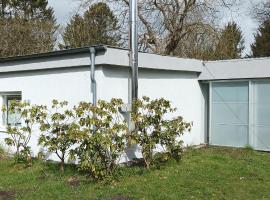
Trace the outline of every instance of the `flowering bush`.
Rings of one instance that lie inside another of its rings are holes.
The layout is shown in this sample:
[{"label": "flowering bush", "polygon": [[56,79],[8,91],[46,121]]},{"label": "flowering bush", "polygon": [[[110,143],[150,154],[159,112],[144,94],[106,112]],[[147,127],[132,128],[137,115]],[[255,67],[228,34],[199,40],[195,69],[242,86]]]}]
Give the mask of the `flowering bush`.
[{"label": "flowering bush", "polygon": [[142,153],[146,168],[149,169],[155,162],[155,150],[160,144],[165,151],[163,155],[168,156],[165,159],[173,158],[177,160],[181,159],[182,145],[182,141],[179,137],[185,133],[186,131],[190,131],[192,124],[184,121],[182,117],[177,117],[173,119],[166,119],[166,115],[174,113],[176,109],[172,107],[170,102],[162,98],[161,99],[151,100],[147,97],[143,97],[142,99],[134,102],[134,112],[132,112],[132,119],[135,124],[136,129],[129,134],[129,141],[140,145],[142,149]]},{"label": "flowering bush", "polygon": [[79,162],[79,169],[83,171],[89,172],[92,177],[96,179],[101,179],[107,176],[112,176],[117,166],[117,163],[125,148],[125,138],[127,131],[127,124],[124,119],[119,113],[118,108],[123,104],[122,100],[118,99],[112,99],[111,102],[99,101],[97,106],[93,106],[92,104],[83,102],[79,106],[75,108],[76,113],[79,119],[80,130],[76,133],[77,137],[77,143],[79,146],[73,151],[73,155],[78,158]]},{"label": "flowering bush", "polygon": [[[182,143],[181,136],[186,132],[191,130],[192,124],[187,122],[182,117],[168,118],[177,110],[171,106],[170,102],[162,98],[153,100],[147,97],[134,101],[131,117],[136,129],[129,131],[128,124],[118,109],[123,105],[122,99],[113,99],[109,102],[100,100],[97,106],[92,105],[91,103],[83,102],[72,108],[68,108],[68,102],[53,100],[50,109],[45,106],[31,106],[27,103],[14,101],[9,108],[9,112],[20,113],[20,119],[22,122],[21,126],[13,125],[8,125],[8,133],[10,137],[5,139],[7,144],[16,147],[16,160],[20,155],[26,160],[31,160],[29,143],[32,132],[32,126],[37,123],[41,132],[39,140],[39,144],[46,148],[51,152],[55,153],[60,160],[60,169],[64,171],[64,164],[68,157],[78,162],[78,169],[87,173],[95,179],[102,179],[109,176],[113,176],[117,168],[120,159],[128,145],[133,144],[138,144],[142,150],[143,161],[147,170],[153,166],[157,166],[162,162],[172,158],[178,161],[181,159],[182,149]],[[158,154],[157,149],[161,147],[164,150]]]},{"label": "flowering bush", "polygon": [[73,109],[68,109],[68,102],[64,101],[60,102],[53,99],[51,108],[48,109],[46,106],[38,106],[39,116],[38,121],[40,129],[42,133],[39,139],[39,144],[47,148],[51,152],[55,153],[60,160],[60,168],[63,172],[66,158],[69,154],[70,149],[74,144],[76,140],[76,131],[79,125],[77,123],[76,119],[76,115]]},{"label": "flowering bush", "polygon": [[12,146],[15,147],[16,151],[15,152],[14,159],[16,163],[21,162],[22,162],[28,165],[28,166],[32,165],[32,161],[29,143],[31,138],[32,134],[33,127],[36,121],[37,111],[36,107],[32,107],[28,102],[24,102],[13,100],[15,101],[11,101],[9,106],[7,107],[3,106],[5,107],[2,108],[3,112],[7,112],[11,115],[12,114],[16,114],[13,120],[13,123],[8,123],[7,126],[7,132],[8,136],[9,137],[5,138],[5,142],[8,146]]}]

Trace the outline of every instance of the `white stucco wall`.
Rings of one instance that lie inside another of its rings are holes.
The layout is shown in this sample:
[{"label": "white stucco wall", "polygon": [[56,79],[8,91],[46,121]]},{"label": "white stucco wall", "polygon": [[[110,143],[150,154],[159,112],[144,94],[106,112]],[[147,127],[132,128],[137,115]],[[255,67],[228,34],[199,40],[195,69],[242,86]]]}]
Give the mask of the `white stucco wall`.
[{"label": "white stucco wall", "polygon": [[[162,97],[171,101],[173,106],[177,108],[177,112],[174,114],[183,116],[185,120],[192,122],[194,123],[191,133],[185,134],[183,138],[186,145],[196,145],[204,143],[204,109],[205,104],[204,99],[200,85],[197,79],[198,78],[198,74],[194,72],[190,72],[170,71],[162,70],[140,69],[139,72],[139,96],[147,96],[151,98],[160,98]],[[129,81],[128,76],[129,72],[128,69],[119,67],[103,67],[103,78],[98,85],[98,97],[101,99],[109,100],[114,97],[117,98],[122,98],[127,104],[129,99],[128,86]]]},{"label": "white stucco wall", "polygon": [[[88,67],[73,67],[75,68],[52,69],[37,71],[20,72],[5,74],[0,74],[0,92],[11,92],[18,91],[22,92],[22,100],[30,100],[31,104],[41,104],[50,105],[52,99],[67,100],[71,106],[81,101],[89,101],[92,99],[90,83],[90,72]],[[176,114],[183,116],[185,120],[192,122],[194,125],[191,132],[184,135],[183,139],[186,145],[197,145],[204,142],[204,102],[198,79],[198,74],[194,72],[187,72],[147,69],[139,69],[139,95],[154,98],[164,97],[172,102],[173,106],[177,107],[178,110]],[[97,83],[97,91],[98,99],[110,100],[112,98],[122,98],[127,104],[129,96],[129,83],[128,76],[129,72],[127,67],[111,66],[97,67],[96,75]],[[40,148],[37,143],[39,133],[37,129],[31,140],[31,146],[34,154],[38,153]],[[2,132],[0,136],[1,143],[3,143],[4,133],[4,127],[0,127]]]},{"label": "white stucco wall", "polygon": [[[90,70],[86,67],[79,67],[75,68],[54,70],[47,70],[27,72],[22,72],[6,74],[0,74],[0,92],[11,92],[18,91],[22,92],[22,100],[30,100],[30,104],[45,105],[51,105],[51,101],[54,99],[61,100],[67,100],[71,106],[80,102],[81,101],[90,101],[91,97],[90,91]],[[38,153],[40,149],[37,145],[37,141],[39,133],[37,129],[33,135],[30,143],[34,154]],[[4,144],[3,143],[3,139],[7,136],[4,134],[5,128],[1,124],[0,129],[0,143]],[[97,74],[100,72],[97,70]]]}]

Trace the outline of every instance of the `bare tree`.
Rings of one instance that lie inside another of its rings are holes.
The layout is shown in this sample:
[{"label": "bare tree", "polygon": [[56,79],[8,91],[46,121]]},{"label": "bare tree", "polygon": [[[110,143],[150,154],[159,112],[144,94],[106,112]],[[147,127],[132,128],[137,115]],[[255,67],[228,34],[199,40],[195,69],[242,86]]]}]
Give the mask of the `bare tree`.
[{"label": "bare tree", "polygon": [[[214,30],[215,23],[217,18],[219,9],[224,7],[229,8],[239,2],[241,0],[166,0],[138,0],[139,9],[138,13],[139,21],[139,37],[140,49],[144,51],[148,51],[162,54],[171,55],[185,56],[185,53],[180,51],[181,47],[180,47],[185,41],[189,35],[193,35],[195,37],[199,37],[199,35],[205,35],[206,32]],[[123,28],[123,35],[125,30],[127,30],[128,18],[128,10],[129,0],[110,0],[106,2],[118,13],[117,16],[122,16]],[[81,0],[85,3],[91,4],[97,1],[95,0]],[[198,36],[195,36],[197,32]]]},{"label": "bare tree", "polygon": [[220,31],[209,26],[209,28],[204,27],[200,30],[195,31],[197,32],[192,32],[186,35],[184,39],[182,39],[181,43],[177,48],[175,51],[175,55],[179,55],[177,56],[192,58],[204,60],[211,60],[215,59],[215,53],[216,49],[219,39],[219,33]]},{"label": "bare tree", "polygon": [[254,18],[260,22],[261,23],[262,23],[268,19],[270,19],[270,0],[263,0],[261,1],[256,3],[252,3],[251,1],[251,6],[250,11]]}]

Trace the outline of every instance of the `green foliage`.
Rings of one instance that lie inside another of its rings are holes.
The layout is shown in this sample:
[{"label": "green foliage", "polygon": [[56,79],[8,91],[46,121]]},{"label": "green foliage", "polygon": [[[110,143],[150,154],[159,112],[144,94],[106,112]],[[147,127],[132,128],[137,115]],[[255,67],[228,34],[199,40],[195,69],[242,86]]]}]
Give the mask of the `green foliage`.
[{"label": "green foliage", "polygon": [[215,51],[213,59],[217,60],[217,59],[221,60],[228,59],[234,59],[241,58],[241,55],[244,49],[244,41],[242,32],[239,26],[234,22],[229,22],[221,31]]},{"label": "green foliage", "polygon": [[[190,50],[188,46],[186,52],[191,51],[191,56],[188,56],[195,58],[205,60],[217,60],[234,59],[241,58],[244,48],[245,48],[244,43],[244,38],[240,27],[234,22],[230,22],[221,29],[212,29],[208,32],[198,36],[197,35],[193,36],[193,40],[195,44],[195,48],[191,48]],[[188,37],[192,37],[192,34],[189,34]]]},{"label": "green foliage", "polygon": [[64,101],[60,102],[53,99],[51,108],[49,109],[45,106],[39,106],[39,117],[38,121],[40,129],[42,133],[39,139],[39,144],[47,148],[51,152],[55,153],[61,162],[60,168],[63,172],[64,168],[64,164],[69,152],[69,150],[75,142],[75,135],[78,128],[78,124],[76,122],[76,116],[73,110],[67,108],[68,102]]},{"label": "green foliage", "polygon": [[[98,199],[102,200],[121,199],[171,200],[189,200],[193,199],[201,200],[206,199],[217,200],[221,199],[236,200],[258,200],[269,199],[270,193],[270,169],[268,166],[270,162],[270,154],[265,152],[258,152],[250,153],[243,149],[221,148],[222,147],[215,148],[211,147],[185,151],[181,163],[173,162],[169,162],[159,170],[149,171],[139,167],[120,167],[121,174],[119,181],[108,184],[90,182],[86,176],[77,173],[75,168],[71,166],[67,166],[64,173],[60,174],[58,166],[54,163],[36,161],[31,170],[12,165],[10,160],[0,160],[0,178],[1,192],[3,199],[34,200],[63,199],[67,200],[82,199]],[[16,197],[5,198],[3,194],[12,192],[16,192]]]},{"label": "green foliage", "polygon": [[32,160],[30,152],[30,148],[28,145],[30,141],[32,134],[33,124],[34,126],[37,114],[37,110],[35,107],[31,107],[29,103],[13,100],[10,104],[8,108],[3,108],[4,113],[5,111],[9,112],[11,114],[16,114],[18,116],[13,124],[8,124],[7,127],[7,132],[8,136],[9,137],[5,138],[5,143],[9,146],[15,147],[16,151],[14,157],[16,163],[21,162],[23,162],[29,166],[32,164]]},{"label": "green foliage", "polygon": [[21,17],[25,19],[26,20],[36,19],[45,20],[55,20],[53,8],[48,6],[48,0],[25,0],[21,1],[15,0],[2,0],[2,3],[0,3],[1,13],[0,17],[7,17],[5,18],[14,17]]},{"label": "green foliage", "polygon": [[259,28],[255,36],[255,42],[251,45],[252,55],[254,57],[265,57],[270,56],[270,19],[268,19],[262,23]]},{"label": "green foliage", "polygon": [[245,150],[250,151],[254,151],[254,148],[250,145],[246,145],[245,148]]},{"label": "green foliage", "polygon": [[[154,165],[154,163],[160,163],[156,160],[168,160],[169,158],[173,158],[177,160],[181,159],[182,147],[182,142],[179,137],[184,134],[185,131],[190,131],[192,124],[184,121],[182,117],[178,117],[174,119],[170,120],[166,119],[167,115],[172,113],[176,111],[176,109],[172,107],[170,102],[162,98],[161,99],[151,100],[147,97],[143,97],[143,100],[137,100],[134,104],[134,110],[135,110],[132,114],[132,120],[134,121],[136,129],[129,134],[129,139],[130,143],[139,144],[142,148],[142,153],[145,164],[147,169]],[[166,151],[161,159],[160,155],[155,157],[155,149],[159,146],[157,145],[161,145]]]},{"label": "green foliage", "polygon": [[54,16],[54,12],[52,8],[48,6],[48,0],[25,0],[21,1],[15,0],[4,0],[0,4],[0,36],[1,34],[0,41],[1,44],[0,49],[0,57],[14,56],[53,51],[56,40],[55,34],[58,27]]},{"label": "green foliage", "polygon": [[5,158],[7,154],[3,146],[0,144],[0,160],[4,159]]},{"label": "green foliage", "polygon": [[[170,102],[162,98],[153,100],[144,96],[142,100],[135,101],[132,114],[132,119],[135,124],[135,128],[131,133],[128,129],[128,124],[118,109],[124,102],[120,99],[113,99],[109,102],[100,100],[96,106],[86,102],[82,102],[77,106],[70,109],[67,101],[61,101],[53,100],[51,107],[40,105],[30,106],[30,104],[25,102],[13,101],[8,108],[10,113],[20,113],[19,121],[23,122],[19,127],[17,123],[8,126],[8,133],[10,137],[6,138],[6,144],[10,146],[15,146],[17,150],[15,156],[17,162],[20,160],[31,163],[30,148],[28,145],[32,133],[33,125],[37,124],[41,132],[39,139],[39,144],[46,148],[50,152],[55,153],[60,160],[60,168],[63,172],[66,159],[78,161],[78,169],[88,174],[98,180],[114,177],[120,159],[128,145],[133,144],[138,144],[142,149],[143,160],[147,169],[153,166],[158,167],[162,163],[167,161],[172,158],[178,161],[181,159],[182,149],[182,141],[180,137],[185,131],[190,131],[192,124],[184,121],[182,117],[168,118],[177,110],[172,107]],[[155,152],[160,145],[165,151],[159,153]],[[45,157],[41,152],[39,158]]]},{"label": "green foliage", "polygon": [[73,16],[66,28],[63,35],[64,45],[60,45],[60,48],[63,48],[63,46],[69,46],[73,48],[88,46],[97,44],[116,45],[119,43],[120,37],[119,33],[117,33],[118,28],[118,20],[109,7],[106,3],[98,3],[93,5],[81,16],[77,14]]},{"label": "green foliage", "polygon": [[4,152],[5,152],[3,147],[2,146],[1,144],[0,146],[0,155],[4,154]]},{"label": "green foliage", "polygon": [[117,109],[123,104],[122,100],[118,99],[112,99],[111,102],[99,101],[97,106],[93,106],[92,104],[83,102],[77,107],[75,108],[77,115],[79,119],[80,129],[76,134],[78,147],[73,151],[73,155],[79,159],[79,170],[87,172],[95,179],[102,179],[109,176],[113,176],[115,171],[117,167],[117,163],[125,148],[125,138],[127,130],[127,125]]}]

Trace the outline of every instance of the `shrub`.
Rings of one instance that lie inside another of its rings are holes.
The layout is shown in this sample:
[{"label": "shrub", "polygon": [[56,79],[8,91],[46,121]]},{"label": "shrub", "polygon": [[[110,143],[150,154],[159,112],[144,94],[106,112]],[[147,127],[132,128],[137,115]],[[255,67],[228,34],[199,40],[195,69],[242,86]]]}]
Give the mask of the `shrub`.
[{"label": "shrub", "polygon": [[50,152],[55,153],[60,160],[60,168],[62,172],[64,169],[64,165],[70,149],[75,142],[75,135],[77,128],[78,130],[78,125],[76,121],[76,116],[73,109],[67,109],[68,102],[64,101],[60,102],[53,99],[51,108],[49,109],[45,106],[39,106],[39,117],[38,122],[42,133],[39,139],[39,144],[47,148]]},{"label": "shrub", "polygon": [[[166,115],[174,113],[176,109],[172,107],[170,102],[162,98],[161,99],[151,100],[147,97],[143,97],[142,100],[138,100],[134,102],[134,111],[132,114],[132,119],[135,124],[136,129],[129,134],[129,141],[140,145],[142,149],[142,154],[145,165],[147,169],[154,165],[158,160],[166,160],[170,158],[173,158],[177,160],[181,159],[182,147],[182,142],[179,137],[184,134],[185,131],[190,131],[192,124],[184,121],[182,117],[177,117],[171,120],[166,119]],[[164,153],[155,155],[155,149],[159,146],[157,145],[161,145],[165,151]],[[161,155],[164,157],[161,159]]]},{"label": "shrub", "polygon": [[[124,119],[118,109],[124,102],[119,99],[113,99],[109,102],[99,100],[97,107],[89,103],[83,102],[71,109],[67,107],[69,102],[53,100],[50,108],[43,106],[30,106],[28,103],[15,101],[8,107],[10,113],[20,113],[19,121],[22,125],[8,125],[8,131],[9,137],[5,139],[6,143],[11,146],[15,146],[16,150],[15,158],[17,162],[21,160],[31,164],[30,148],[28,145],[31,137],[33,124],[37,123],[41,132],[39,140],[39,144],[46,148],[49,152],[55,153],[60,160],[60,168],[63,172],[65,162],[68,158],[78,161],[78,169],[87,173],[95,179],[101,179],[114,176],[119,160],[128,144],[137,144],[141,146],[142,150],[143,162],[148,170],[153,166],[157,166],[171,158],[177,160],[181,160],[182,148],[182,141],[180,137],[187,131],[190,131],[192,124],[184,121],[182,117],[176,117],[172,119],[167,118],[177,110],[172,107],[170,102],[162,98],[161,99],[151,100],[147,96],[134,102],[133,106],[132,119],[135,125],[135,129],[129,133],[128,128],[128,124]],[[161,146],[165,152],[156,153],[157,148]],[[43,157],[41,153],[39,157]]]},{"label": "shrub", "polygon": [[83,102],[75,109],[76,113],[79,118],[80,129],[77,133],[77,143],[79,146],[73,151],[73,155],[78,158],[79,162],[79,170],[87,172],[95,179],[102,179],[109,176],[113,176],[117,166],[117,163],[124,151],[126,142],[125,141],[125,137],[127,130],[127,124],[119,113],[118,108],[123,104],[122,100],[116,99],[112,99],[111,102],[99,101],[97,106],[93,106],[92,104]]},{"label": "shrub", "polygon": [[36,109],[31,107],[29,103],[25,102],[22,102],[14,100],[10,104],[8,108],[3,107],[3,111],[6,111],[10,113],[8,114],[16,114],[17,117],[13,123],[14,124],[8,124],[7,127],[7,133],[9,137],[5,138],[5,143],[9,146],[15,147],[16,151],[14,157],[14,159],[16,163],[21,162],[23,162],[29,166],[32,164],[32,160],[30,150],[30,146],[27,145],[29,144],[32,134],[32,129],[35,122],[37,111]]},{"label": "shrub", "polygon": [[251,145],[247,145],[243,148],[245,148],[245,150],[250,151],[254,151],[254,149]]}]

